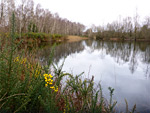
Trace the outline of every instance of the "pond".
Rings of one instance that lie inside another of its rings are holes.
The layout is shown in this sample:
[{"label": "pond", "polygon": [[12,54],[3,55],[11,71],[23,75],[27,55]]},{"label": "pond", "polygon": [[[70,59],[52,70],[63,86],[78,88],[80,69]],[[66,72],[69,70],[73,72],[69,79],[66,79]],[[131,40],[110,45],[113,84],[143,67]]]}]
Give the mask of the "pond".
[{"label": "pond", "polygon": [[[133,107],[135,103],[136,105],[137,111],[142,113],[150,112],[150,43],[146,42],[135,42],[137,43],[129,42],[118,42],[104,41],[86,40],[82,40],[84,41],[69,43],[63,43],[59,45],[55,48],[54,62],[58,64],[59,65],[61,65],[65,56],[65,62],[62,70],[73,74],[76,75],[81,74],[79,73],[84,72],[83,77],[86,77],[91,78],[93,74],[94,76],[94,81],[97,85],[100,80],[103,90],[103,96],[109,100],[109,92],[108,87],[110,86],[115,89],[113,97],[113,99],[117,101],[117,107],[118,111],[125,111],[125,98],[128,102],[128,104],[130,111]],[[38,57],[42,62],[44,64],[48,61],[48,57],[47,57],[50,52],[50,48],[47,46],[39,51]]]}]

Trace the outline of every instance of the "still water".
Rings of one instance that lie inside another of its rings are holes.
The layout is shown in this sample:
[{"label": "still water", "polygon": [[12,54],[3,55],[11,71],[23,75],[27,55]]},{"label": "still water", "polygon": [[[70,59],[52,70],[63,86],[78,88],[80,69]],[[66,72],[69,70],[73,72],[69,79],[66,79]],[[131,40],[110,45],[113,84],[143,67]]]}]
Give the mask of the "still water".
[{"label": "still water", "polygon": [[[86,72],[82,75],[85,77],[90,77],[94,74],[94,82],[97,83],[100,81],[101,84],[103,89],[103,94],[105,98],[109,99],[109,94],[108,87],[110,86],[115,89],[113,99],[117,101],[117,107],[119,111],[125,111],[125,103],[124,98],[128,101],[129,110],[130,108],[131,110],[135,103],[136,105],[137,111],[141,112],[146,113],[150,112],[150,43],[144,42],[138,42],[134,43],[128,42],[120,42],[100,41],[88,40],[84,40],[84,41],[69,43],[63,43],[59,45],[55,48],[54,62],[58,64],[59,65],[61,65],[64,59],[64,57],[66,57],[65,62],[62,70],[73,74],[76,75],[80,74],[82,72]],[[43,64],[47,62],[50,49],[50,48],[46,47],[41,50],[39,56]]]}]

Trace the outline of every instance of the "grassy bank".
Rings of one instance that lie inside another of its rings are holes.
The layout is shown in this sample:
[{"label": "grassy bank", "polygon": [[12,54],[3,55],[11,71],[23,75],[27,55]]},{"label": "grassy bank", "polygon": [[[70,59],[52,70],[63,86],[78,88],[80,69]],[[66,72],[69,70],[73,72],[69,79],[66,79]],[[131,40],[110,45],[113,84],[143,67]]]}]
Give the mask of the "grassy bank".
[{"label": "grassy bank", "polygon": [[[15,32],[14,34],[15,40],[14,39],[15,43],[19,43],[21,41],[22,44],[28,44],[35,43],[48,42],[50,41],[53,42],[51,41],[55,42],[62,41],[66,39],[66,36],[58,34],[53,34],[39,33],[31,32],[19,34]],[[8,40],[11,36],[11,33],[7,32],[6,33],[2,32],[1,31],[0,36],[4,38],[8,38]]]}]

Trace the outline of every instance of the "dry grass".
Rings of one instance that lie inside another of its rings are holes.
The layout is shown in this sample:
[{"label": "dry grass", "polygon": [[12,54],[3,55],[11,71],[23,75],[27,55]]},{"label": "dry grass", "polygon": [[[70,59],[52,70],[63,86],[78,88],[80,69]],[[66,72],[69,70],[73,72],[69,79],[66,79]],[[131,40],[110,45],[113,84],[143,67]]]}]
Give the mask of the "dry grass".
[{"label": "dry grass", "polygon": [[67,37],[68,42],[75,42],[88,39],[87,37],[74,36],[71,35]]}]

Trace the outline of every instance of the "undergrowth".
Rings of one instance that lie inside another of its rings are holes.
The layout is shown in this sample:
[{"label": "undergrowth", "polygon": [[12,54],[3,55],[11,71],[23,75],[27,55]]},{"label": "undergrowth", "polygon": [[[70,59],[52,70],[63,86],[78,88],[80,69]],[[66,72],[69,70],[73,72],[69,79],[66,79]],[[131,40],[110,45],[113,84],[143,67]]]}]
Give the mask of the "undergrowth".
[{"label": "undergrowth", "polygon": [[[17,40],[19,40],[23,39],[24,40],[32,39],[33,40],[39,40],[44,42],[45,41],[51,40],[55,40],[65,37],[65,36],[58,34],[54,34],[40,33],[31,32],[23,33],[20,34],[15,32],[14,35],[14,36],[17,42]],[[3,34],[3,37],[7,38],[11,37],[11,33],[7,32],[5,33],[0,33],[2,36]]]}]

